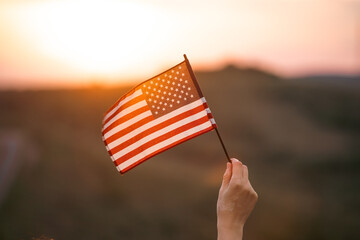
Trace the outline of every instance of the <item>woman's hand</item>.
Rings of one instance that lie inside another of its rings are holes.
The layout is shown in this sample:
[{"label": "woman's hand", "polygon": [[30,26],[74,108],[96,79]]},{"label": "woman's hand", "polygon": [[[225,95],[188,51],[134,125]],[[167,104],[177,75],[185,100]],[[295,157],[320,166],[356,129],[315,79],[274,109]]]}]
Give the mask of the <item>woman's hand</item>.
[{"label": "woman's hand", "polygon": [[248,177],[248,170],[247,166],[242,164],[239,160],[232,158],[231,163],[227,163],[227,167],[223,177],[223,181],[219,193],[217,205],[217,218],[218,240],[223,240],[242,239],[243,229],[245,222],[252,211],[257,201],[258,197],[257,193],[255,192],[250,183]]}]

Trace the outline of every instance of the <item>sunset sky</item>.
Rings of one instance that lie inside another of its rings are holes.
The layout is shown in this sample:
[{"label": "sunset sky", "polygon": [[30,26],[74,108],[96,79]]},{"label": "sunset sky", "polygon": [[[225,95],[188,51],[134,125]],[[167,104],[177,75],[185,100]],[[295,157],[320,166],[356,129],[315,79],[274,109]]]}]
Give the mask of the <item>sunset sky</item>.
[{"label": "sunset sky", "polygon": [[174,65],[183,60],[183,54],[186,53],[195,69],[207,69],[220,68],[229,63],[251,66],[257,66],[284,76],[293,76],[322,73],[335,74],[360,74],[360,0],[224,0],[220,1],[204,0],[135,0],[112,1],[102,0],[91,1],[87,0],[0,0],[0,88],[36,88],[66,86],[78,86],[95,83],[108,84],[118,84],[127,79],[146,79]]}]

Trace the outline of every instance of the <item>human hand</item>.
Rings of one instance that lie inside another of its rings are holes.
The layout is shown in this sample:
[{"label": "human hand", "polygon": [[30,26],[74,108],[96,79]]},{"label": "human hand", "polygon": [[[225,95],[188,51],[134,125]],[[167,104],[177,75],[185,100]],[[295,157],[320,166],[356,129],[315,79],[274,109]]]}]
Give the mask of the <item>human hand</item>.
[{"label": "human hand", "polygon": [[231,163],[227,163],[227,167],[223,177],[223,181],[219,193],[217,205],[217,218],[218,240],[223,240],[242,239],[243,229],[245,222],[255,206],[258,196],[250,184],[248,177],[248,168],[235,158],[231,158]]}]

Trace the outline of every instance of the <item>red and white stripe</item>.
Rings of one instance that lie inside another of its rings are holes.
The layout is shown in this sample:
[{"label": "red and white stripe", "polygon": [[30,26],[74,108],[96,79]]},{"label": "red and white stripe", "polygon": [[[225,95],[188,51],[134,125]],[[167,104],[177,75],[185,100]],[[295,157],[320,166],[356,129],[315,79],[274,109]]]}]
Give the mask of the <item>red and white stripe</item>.
[{"label": "red and white stripe", "polygon": [[215,128],[216,125],[204,98],[199,99],[189,104],[183,106],[167,114],[155,119],[150,110],[140,89],[135,90],[131,93],[126,95],[115,104],[106,114],[103,121],[103,127],[102,132],[103,136],[103,140],[110,155],[118,170],[123,173],[129,170],[144,161],[157,154],[178,144]]}]

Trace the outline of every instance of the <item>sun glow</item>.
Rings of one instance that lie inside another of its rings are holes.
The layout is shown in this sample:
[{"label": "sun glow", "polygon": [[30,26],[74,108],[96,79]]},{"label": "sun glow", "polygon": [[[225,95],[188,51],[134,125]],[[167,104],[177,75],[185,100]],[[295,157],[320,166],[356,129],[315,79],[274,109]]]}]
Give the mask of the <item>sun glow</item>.
[{"label": "sun glow", "polygon": [[93,84],[131,84],[148,78],[183,60],[182,55],[187,53],[195,70],[219,69],[229,63],[234,64],[256,66],[286,76],[323,73],[340,74],[359,74],[359,68],[359,0],[310,1],[280,0],[226,0],[220,1],[190,0],[47,0],[0,0],[0,89],[9,87],[70,86]]},{"label": "sun glow", "polygon": [[[130,75],[142,63],[148,62],[166,49],[166,43],[170,42],[171,34],[161,34],[162,28],[168,28],[166,19],[171,18],[166,13],[152,6],[141,3],[122,1],[79,1],[63,1],[41,2],[23,6],[19,9],[13,15],[28,37],[39,50],[46,56],[65,63],[89,74],[105,76]],[[151,70],[142,66],[143,71]],[[157,39],[150,36],[158,36]]]}]

